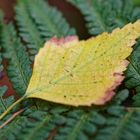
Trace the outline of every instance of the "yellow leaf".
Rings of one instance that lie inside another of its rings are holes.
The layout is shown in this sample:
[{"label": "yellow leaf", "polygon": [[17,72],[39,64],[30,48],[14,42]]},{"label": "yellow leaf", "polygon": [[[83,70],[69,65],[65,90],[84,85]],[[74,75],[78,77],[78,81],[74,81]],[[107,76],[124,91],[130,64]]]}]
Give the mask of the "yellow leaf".
[{"label": "yellow leaf", "polygon": [[100,35],[95,38],[92,38],[86,41],[80,41],[75,37],[71,37],[63,38],[59,40],[54,38],[47,42],[43,48],[41,48],[39,52],[36,56],[34,65],[33,72],[26,94],[26,98],[38,98],[53,102],[75,106],[83,105],[85,106],[89,106],[93,104],[101,105],[110,100],[114,94],[114,90],[117,86],[121,84],[122,80],[124,79],[123,72],[126,68],[128,64],[128,60],[124,60],[131,54],[132,50],[131,46],[135,45],[135,39],[140,36],[140,20],[132,24],[130,23],[121,29],[117,28],[111,34],[107,33]]}]

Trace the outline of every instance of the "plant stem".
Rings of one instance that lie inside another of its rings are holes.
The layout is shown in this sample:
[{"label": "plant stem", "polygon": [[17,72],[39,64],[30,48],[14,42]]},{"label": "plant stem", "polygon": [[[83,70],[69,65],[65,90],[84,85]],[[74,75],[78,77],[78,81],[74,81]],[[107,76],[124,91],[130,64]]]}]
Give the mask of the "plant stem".
[{"label": "plant stem", "polygon": [[0,129],[1,129],[9,123],[16,117],[21,113],[26,110],[24,109],[26,108],[22,109],[16,112],[5,122],[1,125],[0,124]]},{"label": "plant stem", "polygon": [[0,115],[0,120],[4,119],[2,118],[4,117],[18,104],[26,98],[26,96],[24,96],[22,97],[15,102],[10,106],[7,108],[7,110]]}]

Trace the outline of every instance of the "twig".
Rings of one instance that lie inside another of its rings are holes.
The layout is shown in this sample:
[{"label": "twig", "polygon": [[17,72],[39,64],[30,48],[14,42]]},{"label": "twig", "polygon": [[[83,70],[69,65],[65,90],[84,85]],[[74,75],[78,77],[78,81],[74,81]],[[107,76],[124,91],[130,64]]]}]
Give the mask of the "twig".
[{"label": "twig", "polygon": [[22,109],[16,112],[6,121],[1,125],[0,124],[0,129],[1,129],[9,123],[17,116],[25,110],[25,108]]}]

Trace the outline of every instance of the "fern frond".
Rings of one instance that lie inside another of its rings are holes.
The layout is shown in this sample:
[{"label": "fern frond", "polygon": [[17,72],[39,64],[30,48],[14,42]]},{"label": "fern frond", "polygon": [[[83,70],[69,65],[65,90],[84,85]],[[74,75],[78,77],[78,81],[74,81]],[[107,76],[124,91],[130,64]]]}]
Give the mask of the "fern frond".
[{"label": "fern frond", "polygon": [[1,86],[0,89],[0,114],[4,112],[7,108],[9,106],[14,102],[14,100],[13,96],[7,97],[9,98],[4,99],[3,96],[7,90],[9,88],[6,86]]},{"label": "fern frond", "polygon": [[0,87],[0,114],[6,110],[6,107],[5,102],[3,98],[3,94],[6,92],[7,88],[5,85],[4,87]]},{"label": "fern frond", "polygon": [[73,35],[75,34],[75,30],[69,26],[65,19],[64,19],[62,15],[57,9],[50,6],[49,6],[47,2],[43,0],[33,0],[32,3],[30,1],[26,0],[25,1],[28,8],[29,8],[31,17],[33,18],[39,30],[42,37],[46,40],[50,39],[50,37],[54,36],[61,37],[69,35]]},{"label": "fern frond", "polygon": [[140,56],[140,41],[139,41],[133,52],[129,58],[129,61],[130,63],[126,72],[127,79],[126,77],[126,82],[125,82],[127,87],[133,89],[131,88],[136,89],[137,92],[140,92],[140,60],[139,62]]},{"label": "fern frond", "polygon": [[116,95],[114,97],[111,102],[111,106],[112,104],[113,106],[116,105],[120,105],[129,97],[129,93],[128,89],[124,89],[117,92],[116,90]]},{"label": "fern frond", "polygon": [[22,128],[24,128],[24,126],[28,123],[29,123],[27,116],[28,115],[23,115],[19,116],[15,119],[9,124],[4,126],[1,130],[2,133],[0,133],[0,139],[9,139],[16,140],[18,135],[19,135]]},{"label": "fern frond", "polygon": [[133,106],[138,107],[140,107],[140,93],[138,93],[134,96],[133,97]]},{"label": "fern frond", "polygon": [[106,110],[97,112],[94,110],[90,110],[88,113],[87,109],[85,113],[82,109],[82,111],[77,111],[75,110],[68,113],[66,117],[67,118],[65,123],[58,129],[54,139],[57,140],[80,140],[82,139],[87,140],[91,139],[100,140],[108,139],[106,140],[133,140],[131,139],[139,140],[140,136],[140,129],[139,131],[140,123],[139,119],[140,115],[140,109],[135,108],[131,108],[126,111],[124,107],[118,106],[113,106],[109,108],[108,107],[107,112],[105,111]]},{"label": "fern frond", "polygon": [[55,136],[54,140],[79,140],[83,139],[88,140],[91,136],[93,139],[94,134],[95,134],[97,129],[103,125],[104,125],[106,119],[101,115],[94,110],[90,110],[90,112],[78,109],[76,111],[76,109],[72,111],[71,111],[66,114],[66,122],[57,130],[57,134]]},{"label": "fern frond", "polygon": [[2,33],[1,37],[2,45],[4,56],[4,57],[8,59],[9,61],[7,68],[8,75],[12,83],[15,90],[16,90],[17,94],[21,96],[22,95],[24,94],[26,89],[28,85],[29,80],[31,75],[31,71],[29,58],[25,50],[25,49],[21,43],[18,37],[17,36],[13,26],[11,25],[4,25],[3,23],[2,29]]},{"label": "fern frond", "polygon": [[[89,135],[95,133],[92,131],[97,129],[95,128],[102,126],[105,122],[105,118],[101,116],[94,111],[90,112],[83,111],[84,110],[79,110],[74,110],[70,112],[62,114],[52,114],[39,110],[41,111],[32,111],[30,112],[26,111],[21,115],[19,116],[8,125],[5,126],[1,131],[0,135],[0,139],[8,139],[12,137],[15,140],[15,139],[26,140],[28,137],[28,140],[34,139],[35,140],[41,140],[48,139],[50,135],[54,132],[58,134],[53,136],[55,136],[54,140],[55,139],[60,140],[66,139],[65,140],[69,139],[70,140],[74,140],[83,135],[79,135],[79,133],[81,134],[82,132]],[[8,133],[9,135],[6,134]]]},{"label": "fern frond", "polygon": [[[39,140],[43,139],[42,140],[49,137],[49,135],[51,131],[54,127],[54,123],[52,121],[52,116],[51,116],[47,114],[45,115],[47,116],[45,116],[41,119],[38,120],[33,123],[32,121],[32,123],[28,123],[26,126],[25,128],[24,126],[24,131],[25,129],[27,130],[22,132],[21,130],[21,136],[20,134],[19,139],[24,140],[26,140],[28,138],[29,140],[33,139],[35,140]],[[30,129],[27,128],[30,127]],[[40,117],[40,114],[39,115]]]},{"label": "fern frond", "polygon": [[[14,100],[13,96],[11,96],[5,99],[3,97],[6,92],[8,88],[6,85],[1,85],[1,82],[0,84],[0,114],[4,112],[7,108],[9,106],[14,102]],[[3,14],[0,10],[0,83],[2,78],[3,78],[3,73],[4,67],[2,63],[3,58],[2,41],[1,43],[2,39],[1,41],[2,37],[3,30],[2,32],[3,28]]]},{"label": "fern frond", "polygon": [[33,0],[33,2],[31,2],[27,0],[19,0],[17,5],[15,9],[16,11],[16,19],[20,35],[27,45],[29,52],[31,56],[31,60],[33,60],[34,56],[38,51],[41,46],[42,48],[43,43],[47,40],[54,36],[62,37],[63,36],[76,34],[74,29],[69,27],[68,23],[66,21],[63,17],[61,13],[55,8],[50,7],[46,2],[42,0],[38,1],[39,0]]},{"label": "fern frond", "polygon": [[[96,140],[102,140],[106,139],[111,140],[133,140],[131,139],[139,140],[140,136],[139,130],[140,124],[139,118],[140,116],[140,109],[134,108],[129,108],[127,111],[124,107],[118,106],[112,106],[106,110],[85,109],[76,109],[66,112],[61,113],[63,114],[52,114],[48,112],[39,110],[37,111],[26,111],[15,119],[8,125],[7,125],[1,130],[0,137],[2,139],[8,139],[12,137],[13,139],[14,140],[16,139],[25,140],[28,138],[30,140],[32,139],[37,140],[42,140],[50,138],[50,136],[52,136],[54,140],[82,140],[80,139],[88,140],[92,138]],[[9,135],[6,134],[8,133]]]},{"label": "fern frond", "polygon": [[127,112],[123,111],[120,112],[120,108],[113,107],[109,109],[108,110],[108,111],[110,115],[107,120],[105,125],[100,129],[97,132],[94,139],[97,140],[105,140],[103,139],[112,140],[139,140],[140,138],[140,129],[139,131],[140,123],[140,119],[139,121],[140,113],[140,109],[130,108]]},{"label": "fern frond", "polygon": [[139,107],[140,105],[140,93],[139,95],[140,91],[140,60],[139,62],[140,56],[140,41],[138,41],[137,45],[136,45],[134,50],[130,57],[129,56],[129,61],[130,63],[127,70],[126,71],[126,77],[125,84],[127,88],[132,89],[136,91],[136,95],[133,96],[133,105]]},{"label": "fern frond", "polygon": [[[2,60],[2,55],[0,51],[0,76],[1,78],[1,73],[3,69]],[[1,47],[0,50],[1,52]]]},{"label": "fern frond", "polygon": [[4,127],[1,131],[0,135],[0,139],[9,139],[13,138],[13,140],[19,139],[22,140],[27,140],[28,137],[28,140],[34,139],[35,140],[44,140],[44,139],[49,137],[49,135],[53,129],[56,123],[56,122],[60,120],[59,116],[53,116],[47,113],[47,112],[31,110],[28,111],[28,110],[23,113],[23,114],[19,116],[8,125]]},{"label": "fern frond", "polygon": [[127,23],[131,21],[131,22],[136,20],[137,19],[140,12],[139,10],[135,10],[135,13],[133,10],[133,5],[132,0],[116,0],[118,1],[110,0],[105,0],[107,1],[101,0],[87,0],[89,1],[81,0],[67,0],[70,2],[78,8],[82,13],[85,17],[85,19],[87,23],[87,27],[90,34],[95,35],[99,34],[103,32],[107,31],[111,32],[114,28],[119,27],[121,27]]},{"label": "fern frond", "polygon": [[25,0],[19,0],[17,6],[15,7],[16,15],[16,19],[18,27],[19,33],[19,34],[25,43],[27,43],[27,47],[28,47],[31,58],[32,61],[34,57],[34,56],[38,51],[41,46],[42,48],[42,43],[43,43],[36,26],[34,22],[29,15],[28,9],[25,4],[24,1]]}]

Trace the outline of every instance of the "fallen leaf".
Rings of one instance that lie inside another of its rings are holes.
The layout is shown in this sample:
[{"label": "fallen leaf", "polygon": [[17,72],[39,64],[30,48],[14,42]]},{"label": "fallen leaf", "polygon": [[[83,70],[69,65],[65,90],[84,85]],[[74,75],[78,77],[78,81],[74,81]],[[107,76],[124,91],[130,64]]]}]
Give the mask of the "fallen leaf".
[{"label": "fallen leaf", "polygon": [[135,43],[135,41],[140,35],[140,20],[132,24],[130,23],[121,29],[117,28],[110,34],[106,32],[94,38],[89,39],[85,41],[80,41],[74,36],[59,39],[53,38],[47,42],[43,48],[41,48],[39,52],[36,56],[34,65],[33,72],[26,94],[26,98],[38,98],[49,101],[68,105],[77,106],[89,106],[93,104],[98,105],[104,104],[112,98],[115,93],[114,90],[121,83],[124,78],[123,73],[126,69],[128,62],[126,59],[132,51],[131,45],[132,47]]}]

